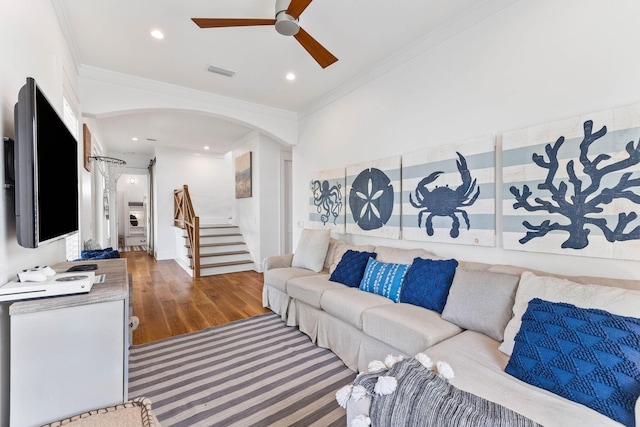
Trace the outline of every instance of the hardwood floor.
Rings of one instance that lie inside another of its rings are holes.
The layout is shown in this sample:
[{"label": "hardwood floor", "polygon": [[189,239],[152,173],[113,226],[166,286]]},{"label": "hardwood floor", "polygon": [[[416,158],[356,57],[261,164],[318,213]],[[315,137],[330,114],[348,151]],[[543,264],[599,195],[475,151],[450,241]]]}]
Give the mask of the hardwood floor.
[{"label": "hardwood floor", "polygon": [[173,260],[157,261],[145,252],[122,252],[121,256],[127,259],[128,271],[132,275],[133,287],[133,314],[140,318],[140,325],[133,333],[133,345],[140,344],[194,331],[269,312],[269,310],[262,307],[262,298],[263,274],[253,271],[227,274],[193,279]]}]

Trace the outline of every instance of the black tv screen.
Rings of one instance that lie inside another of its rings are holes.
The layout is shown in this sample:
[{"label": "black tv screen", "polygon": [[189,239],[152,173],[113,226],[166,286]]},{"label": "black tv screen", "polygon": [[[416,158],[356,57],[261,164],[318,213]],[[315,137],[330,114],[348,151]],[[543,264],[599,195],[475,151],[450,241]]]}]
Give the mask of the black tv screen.
[{"label": "black tv screen", "polygon": [[78,182],[78,145],[76,140],[38,86],[33,78],[27,78],[27,82],[20,90],[14,113],[15,124],[16,218],[16,228],[18,243],[23,247],[34,248],[42,244],[63,238],[78,231],[79,217]]}]

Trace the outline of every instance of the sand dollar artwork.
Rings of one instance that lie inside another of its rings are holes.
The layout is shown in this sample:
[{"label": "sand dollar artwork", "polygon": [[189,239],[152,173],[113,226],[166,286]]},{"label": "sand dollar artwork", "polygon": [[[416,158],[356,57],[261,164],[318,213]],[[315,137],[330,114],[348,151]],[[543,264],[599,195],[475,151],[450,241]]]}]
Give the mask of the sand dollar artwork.
[{"label": "sand dollar artwork", "polygon": [[374,230],[383,227],[390,218],[393,210],[394,200],[394,191],[389,177],[379,169],[375,168],[369,168],[360,172],[353,182],[349,197],[349,204],[355,222],[364,230]]}]

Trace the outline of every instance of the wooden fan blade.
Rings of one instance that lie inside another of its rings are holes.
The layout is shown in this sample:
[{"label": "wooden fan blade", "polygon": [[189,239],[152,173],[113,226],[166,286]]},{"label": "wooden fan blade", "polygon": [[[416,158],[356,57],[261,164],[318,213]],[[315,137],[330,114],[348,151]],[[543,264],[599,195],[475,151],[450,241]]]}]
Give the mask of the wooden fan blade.
[{"label": "wooden fan blade", "polygon": [[298,33],[294,35],[296,39],[318,63],[323,68],[325,68],[339,60],[333,55],[304,30],[300,28]]},{"label": "wooden fan blade", "polygon": [[201,28],[212,28],[227,27],[250,26],[271,25],[275,25],[276,19],[252,19],[230,18],[192,18],[192,21]]},{"label": "wooden fan blade", "polygon": [[299,19],[298,18],[311,2],[313,0],[292,0],[286,12],[287,14],[291,16],[295,19]]}]

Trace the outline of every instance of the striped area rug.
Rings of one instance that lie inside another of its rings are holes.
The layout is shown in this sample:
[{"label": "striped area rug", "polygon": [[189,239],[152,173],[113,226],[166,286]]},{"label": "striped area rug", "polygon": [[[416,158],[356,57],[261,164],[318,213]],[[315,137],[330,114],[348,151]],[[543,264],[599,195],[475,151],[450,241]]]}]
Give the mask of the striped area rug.
[{"label": "striped area rug", "polygon": [[152,408],[163,427],[180,426],[346,426],[346,411],[336,403],[335,392],[344,385],[352,383],[356,376],[330,351],[318,347],[296,328],[286,327],[278,315],[271,313],[159,341],[131,347],[129,363],[129,399],[146,395],[152,402]]}]

